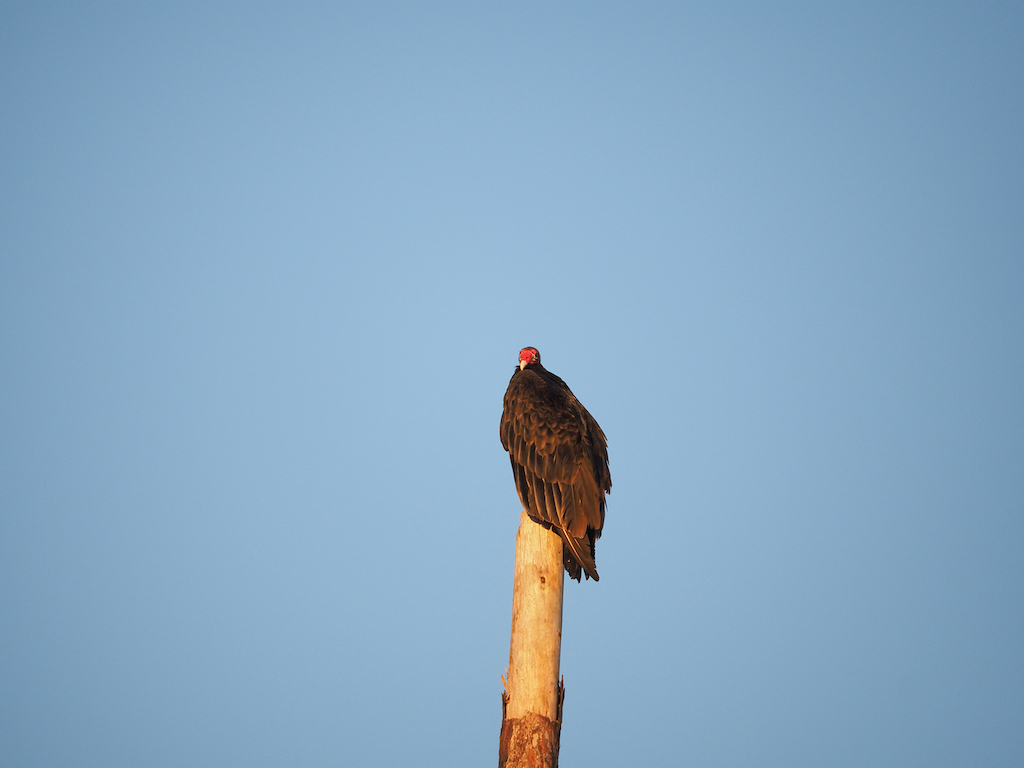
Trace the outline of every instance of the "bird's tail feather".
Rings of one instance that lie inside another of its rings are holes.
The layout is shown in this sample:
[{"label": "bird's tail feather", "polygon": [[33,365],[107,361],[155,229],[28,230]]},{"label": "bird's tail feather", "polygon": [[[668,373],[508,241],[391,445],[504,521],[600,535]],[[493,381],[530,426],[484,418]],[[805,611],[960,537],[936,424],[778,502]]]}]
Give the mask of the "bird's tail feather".
[{"label": "bird's tail feather", "polygon": [[588,538],[577,539],[565,530],[557,529],[564,542],[563,553],[565,567],[571,577],[580,582],[581,568],[589,578],[599,582],[599,577],[596,567],[596,562],[590,551],[590,542]]}]

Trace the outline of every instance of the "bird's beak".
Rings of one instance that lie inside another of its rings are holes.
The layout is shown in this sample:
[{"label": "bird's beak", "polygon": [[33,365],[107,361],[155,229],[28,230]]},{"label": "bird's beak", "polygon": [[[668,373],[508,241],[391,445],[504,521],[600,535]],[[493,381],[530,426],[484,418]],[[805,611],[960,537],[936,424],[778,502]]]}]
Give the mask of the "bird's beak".
[{"label": "bird's beak", "polygon": [[520,365],[519,363],[520,370],[523,370],[526,366],[528,361],[524,360],[520,360]]}]

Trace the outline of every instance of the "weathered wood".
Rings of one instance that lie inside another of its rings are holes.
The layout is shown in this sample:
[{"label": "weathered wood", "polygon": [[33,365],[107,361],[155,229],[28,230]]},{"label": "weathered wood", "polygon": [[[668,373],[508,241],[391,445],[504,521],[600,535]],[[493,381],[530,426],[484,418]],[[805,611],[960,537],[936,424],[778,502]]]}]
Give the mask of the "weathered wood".
[{"label": "weathered wood", "polygon": [[524,510],[516,541],[516,549],[512,624],[507,689],[503,696],[503,718],[499,749],[499,767],[506,768],[557,768],[563,689],[559,681],[560,651],[564,577],[562,540],[557,534],[532,521]]}]

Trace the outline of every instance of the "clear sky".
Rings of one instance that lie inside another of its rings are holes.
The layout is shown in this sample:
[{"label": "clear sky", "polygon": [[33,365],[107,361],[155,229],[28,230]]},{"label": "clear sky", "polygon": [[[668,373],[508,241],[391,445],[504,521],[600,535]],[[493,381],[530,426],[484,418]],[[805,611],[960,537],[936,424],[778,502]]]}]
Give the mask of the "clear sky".
[{"label": "clear sky", "polygon": [[0,20],[0,764],[14,768],[89,766],[472,766],[496,764],[519,504],[497,432],[502,396],[522,346],[535,345],[606,430],[614,485],[597,554],[601,583],[566,584],[563,766],[1006,766],[1024,765],[1024,11],[1019,3],[545,4],[3,3]]}]

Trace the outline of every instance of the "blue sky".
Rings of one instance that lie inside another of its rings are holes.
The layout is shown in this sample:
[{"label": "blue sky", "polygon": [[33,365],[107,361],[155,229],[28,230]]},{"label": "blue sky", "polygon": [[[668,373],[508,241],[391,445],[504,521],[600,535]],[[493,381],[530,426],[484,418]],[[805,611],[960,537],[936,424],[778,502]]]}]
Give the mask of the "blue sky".
[{"label": "blue sky", "polygon": [[507,663],[517,497],[497,431],[502,396],[522,345],[536,345],[607,432],[614,486],[598,554],[601,583],[567,584],[562,655],[566,689],[562,764],[676,766],[1020,766],[1024,755],[1024,13],[1014,4],[430,4],[6,4],[0,12],[0,709],[0,762],[8,766],[477,765],[496,760],[502,673]]}]

